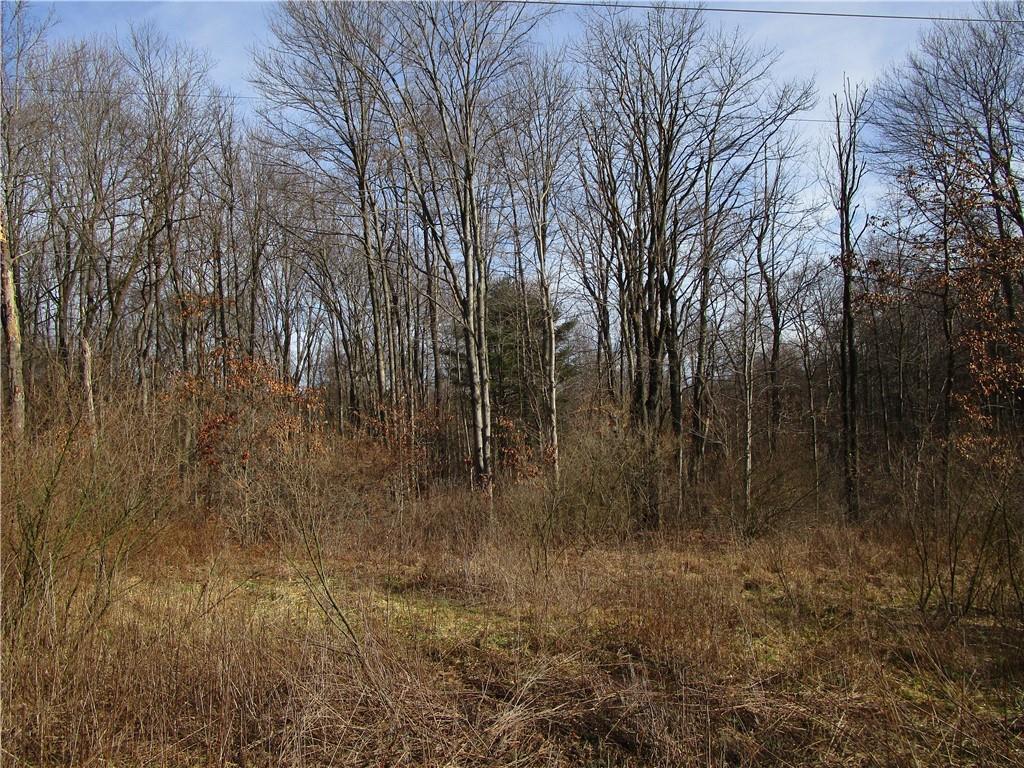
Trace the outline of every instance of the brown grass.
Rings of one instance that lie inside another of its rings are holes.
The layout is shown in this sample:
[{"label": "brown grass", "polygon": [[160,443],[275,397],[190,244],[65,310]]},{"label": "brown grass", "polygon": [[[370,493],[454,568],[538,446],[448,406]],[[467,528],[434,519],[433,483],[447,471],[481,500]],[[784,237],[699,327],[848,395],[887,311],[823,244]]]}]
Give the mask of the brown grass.
[{"label": "brown grass", "polygon": [[[531,522],[550,513],[541,482],[521,484],[498,499],[498,527],[487,529],[484,501],[460,490],[403,498],[370,448],[341,443],[326,451],[300,450],[302,461],[252,469],[248,486],[233,485],[230,492],[266,518],[242,536],[233,509],[204,506],[195,489],[206,483],[169,459],[176,451],[126,429],[97,453],[64,432],[40,437],[30,450],[4,454],[3,755],[9,765],[367,765],[478,766],[676,765],[787,766],[1015,765],[1024,763],[1024,645],[1019,627],[978,613],[947,624],[916,609],[913,563],[906,542],[895,532],[793,525],[751,542],[708,531],[670,531],[656,537],[613,536],[602,522],[591,536],[564,536]],[[38,517],[44,529],[26,561],[25,522]]]}]

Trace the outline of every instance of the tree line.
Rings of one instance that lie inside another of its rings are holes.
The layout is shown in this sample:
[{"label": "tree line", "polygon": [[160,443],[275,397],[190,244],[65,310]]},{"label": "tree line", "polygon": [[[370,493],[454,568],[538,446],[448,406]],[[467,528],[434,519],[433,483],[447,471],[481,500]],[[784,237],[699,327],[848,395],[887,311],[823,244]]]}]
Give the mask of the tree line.
[{"label": "tree line", "polygon": [[1020,200],[1024,121],[1024,4],[979,5],[977,22],[933,23],[907,58],[871,84],[852,84],[825,100],[830,118],[809,117],[818,100],[813,81],[780,79],[776,67],[783,54],[691,10],[587,11],[579,38],[557,51],[536,42],[549,13],[538,6],[492,2],[284,4],[270,13],[270,42],[254,54],[251,97],[234,97],[211,80],[209,57],[140,26],[120,38],[54,42],[24,4],[3,8],[3,291],[5,430],[17,442],[74,412],[93,436],[102,433],[104,403],[130,397],[144,409],[182,378],[225,388],[240,361],[263,360],[281,384],[321,396],[316,428],[425,439],[429,422],[446,424],[438,474],[490,493],[514,473],[508,450],[516,440],[557,488],[565,439],[595,429],[638,448],[635,525],[646,530],[723,509],[751,531],[798,506],[824,515],[832,505],[852,521],[908,498],[958,521],[960,471],[988,478],[1003,490],[990,514],[970,524],[1011,547],[1019,545],[1020,519],[1005,512],[1019,486],[1024,385],[1024,211]]}]

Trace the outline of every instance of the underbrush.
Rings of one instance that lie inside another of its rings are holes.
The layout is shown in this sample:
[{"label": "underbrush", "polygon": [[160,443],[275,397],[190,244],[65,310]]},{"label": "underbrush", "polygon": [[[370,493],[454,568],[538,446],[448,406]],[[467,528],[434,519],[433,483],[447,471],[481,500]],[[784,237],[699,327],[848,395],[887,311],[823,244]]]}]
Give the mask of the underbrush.
[{"label": "underbrush", "polygon": [[[1017,617],[981,602],[955,614],[922,601],[918,529],[894,516],[856,529],[795,516],[758,537],[740,536],[729,518],[637,531],[628,508],[644,490],[630,485],[638,461],[625,441],[588,436],[567,443],[558,487],[542,472],[505,481],[493,501],[466,489],[416,484],[411,452],[393,451],[378,438],[332,435],[279,421],[269,403],[256,415],[198,401],[186,419],[108,411],[95,441],[81,430],[55,426],[21,446],[3,445],[3,733],[4,758],[15,765],[836,765],[1013,765],[1024,761],[1024,639]],[[1012,595],[1012,583],[989,571],[980,594]],[[208,425],[216,414],[233,414],[216,433]],[[962,564],[970,568],[977,549],[964,545]]]}]

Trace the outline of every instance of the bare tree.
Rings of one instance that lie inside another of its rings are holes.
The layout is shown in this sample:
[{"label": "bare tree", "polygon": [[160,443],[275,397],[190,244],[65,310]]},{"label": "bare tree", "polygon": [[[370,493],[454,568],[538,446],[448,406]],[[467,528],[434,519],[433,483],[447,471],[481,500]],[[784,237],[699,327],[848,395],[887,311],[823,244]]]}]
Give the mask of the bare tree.
[{"label": "bare tree", "polygon": [[334,180],[332,193],[350,200],[355,209],[358,235],[364,256],[371,311],[376,383],[376,401],[381,406],[395,398],[394,351],[397,343],[393,321],[392,293],[386,264],[381,189],[386,148],[380,103],[380,71],[367,52],[352,44],[351,31],[356,24],[368,28],[375,23],[372,9],[356,4],[288,2],[282,5],[270,25],[277,45],[257,57],[257,84],[273,108],[265,115],[274,141],[286,147],[303,162],[296,170]]},{"label": "bare tree", "polygon": [[[529,225],[529,240],[532,245],[532,273],[539,291],[542,328],[539,366],[543,379],[542,432],[551,463],[555,485],[559,482],[558,417],[558,369],[556,355],[556,313],[553,293],[557,285],[559,265],[551,263],[550,252],[558,219],[557,208],[566,191],[569,178],[567,164],[574,139],[571,118],[574,94],[573,84],[559,59],[549,57],[536,59],[523,71],[522,81],[517,85],[507,119],[517,128],[509,136],[509,145],[502,158],[512,193],[512,206],[522,201]],[[521,276],[525,316],[530,318],[525,278]]]},{"label": "bare tree", "polygon": [[33,146],[47,139],[39,125],[41,116],[28,102],[31,95],[26,89],[26,70],[34,65],[50,19],[35,24],[28,19],[28,3],[18,2],[12,6],[6,3],[0,11],[0,28],[2,32],[2,66],[0,74],[0,128],[3,143],[0,173],[3,183],[0,217],[0,292],[2,299],[4,336],[7,353],[8,383],[12,435],[16,441],[22,438],[26,428],[26,402],[21,315],[19,304],[18,260],[21,254],[21,234],[25,221],[31,171],[28,157],[36,150]]},{"label": "bare tree", "polygon": [[736,35],[719,34],[709,42],[708,107],[703,116],[705,158],[696,206],[700,223],[698,243],[699,264],[696,356],[693,379],[693,409],[690,475],[693,483],[700,478],[711,422],[709,375],[713,338],[709,322],[714,295],[713,277],[716,263],[733,248],[742,231],[729,227],[731,220],[748,202],[746,195],[751,174],[756,169],[767,146],[773,142],[792,117],[811,106],[814,92],[811,82],[774,83],[770,73],[779,56],[777,52],[755,49]]},{"label": "bare tree", "polygon": [[524,44],[536,20],[521,6],[508,6],[495,2],[465,4],[459,3],[414,4],[389,7],[386,28],[376,27],[376,38],[364,39],[366,50],[375,50],[386,108],[395,130],[405,174],[429,230],[430,248],[442,267],[442,274],[452,293],[463,336],[470,394],[474,478],[476,483],[490,493],[492,474],[490,381],[487,334],[487,291],[493,244],[493,178],[488,176],[495,159],[494,148],[508,128],[495,121],[496,105],[509,85],[509,77],[523,62]]},{"label": "bare tree", "polygon": [[856,248],[859,237],[857,226],[858,204],[856,200],[865,171],[861,155],[861,136],[867,108],[866,90],[846,82],[842,99],[836,94],[833,99],[834,132],[831,145],[833,167],[826,180],[839,221],[839,265],[842,277],[842,308],[840,338],[840,384],[844,479],[843,485],[847,519],[853,523],[860,519],[860,464],[858,430],[858,360],[854,276],[857,261]]}]

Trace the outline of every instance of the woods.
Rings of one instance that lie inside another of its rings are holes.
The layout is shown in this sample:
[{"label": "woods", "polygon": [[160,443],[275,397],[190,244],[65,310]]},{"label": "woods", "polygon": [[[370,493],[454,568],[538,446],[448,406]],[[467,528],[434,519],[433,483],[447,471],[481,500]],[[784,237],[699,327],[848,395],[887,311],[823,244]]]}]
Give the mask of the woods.
[{"label": "woods", "polygon": [[[538,41],[559,7],[486,1],[416,3],[281,3],[268,11],[269,43],[253,50],[249,93],[234,95],[211,77],[211,52],[191,49],[142,24],[105,38],[55,40],[47,15],[24,3],[3,5],[3,447],[4,735],[30,764],[73,762],[84,756],[13,720],[6,702],[29,700],[18,673],[37,646],[86,654],[119,604],[120,584],[142,563],[205,562],[209,536],[245,561],[271,549],[286,553],[328,619],[355,638],[331,558],[422,567],[444,561],[444,579],[494,580],[542,605],[537,584],[573,583],[567,559],[604,546],[613,552],[715,539],[761,551],[786,605],[805,620],[770,543],[792,535],[836,536],[852,559],[839,568],[858,583],[866,560],[898,563],[897,603],[940,631],[981,621],[1006,633],[1003,652],[1012,657],[1024,612],[1024,165],[1024,4],[979,4],[973,21],[933,21],[906,58],[869,83],[846,80],[842,93],[819,93],[812,80],[780,77],[785,54],[699,10],[586,8],[578,37],[557,50]],[[979,765],[1019,749],[1019,716],[974,753]],[[634,764],[680,759],[664,729]],[[362,671],[389,678],[393,657],[369,659],[368,633],[357,655]],[[1002,672],[1019,693],[1020,669]],[[210,761],[246,764],[243,753]]]},{"label": "woods", "polygon": [[[12,435],[52,417],[60,400],[92,426],[110,400],[141,397],[142,408],[181,377],[222,384],[233,360],[266,360],[281,382],[319,396],[325,410],[315,428],[377,430],[382,419],[417,439],[417,415],[428,410],[453,416],[452,452],[438,469],[456,480],[463,457],[472,457],[472,484],[489,491],[505,471],[494,447],[494,419],[509,418],[524,432],[533,463],[549,466],[557,482],[559,432],[593,430],[595,409],[621,410],[649,454],[650,476],[636,526],[701,523],[714,506],[743,529],[757,504],[746,498],[775,485],[779,450],[816,469],[815,492],[837,498],[851,522],[861,518],[862,475],[891,483],[893,460],[958,438],[954,414],[971,410],[962,434],[1015,441],[1019,425],[1020,238],[1024,232],[1014,154],[1020,130],[1018,7],[994,5],[977,24],[938,24],[908,61],[876,85],[852,84],[833,98],[831,131],[803,122],[816,100],[811,82],[780,82],[771,72],[780,55],[694,14],[666,8],[635,16],[594,10],[570,62],[535,54],[531,33],[547,12],[514,4],[322,5],[284,4],[272,16],[273,45],[257,53],[253,82],[263,98],[249,105],[216,90],[205,58],[140,27],[119,41],[51,44],[18,7],[5,24],[6,388]],[[530,403],[518,412],[494,413],[491,364],[488,301],[498,280],[510,280],[520,297],[516,373]],[[555,348],[555,317],[573,319],[573,376],[560,381]],[[745,464],[753,486],[743,499],[722,498],[723,480]],[[808,440],[808,412],[839,429],[841,442]],[[891,191],[870,201],[862,191],[867,170]],[[830,457],[841,457],[842,473],[822,472]],[[885,488],[864,503],[884,506]],[[784,480],[807,488],[807,475]]]}]

